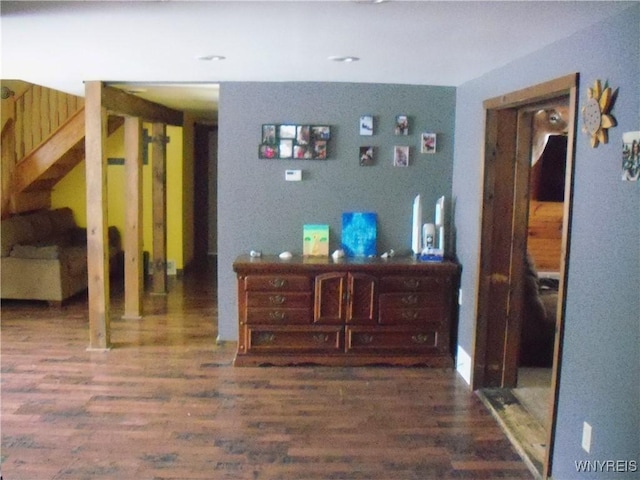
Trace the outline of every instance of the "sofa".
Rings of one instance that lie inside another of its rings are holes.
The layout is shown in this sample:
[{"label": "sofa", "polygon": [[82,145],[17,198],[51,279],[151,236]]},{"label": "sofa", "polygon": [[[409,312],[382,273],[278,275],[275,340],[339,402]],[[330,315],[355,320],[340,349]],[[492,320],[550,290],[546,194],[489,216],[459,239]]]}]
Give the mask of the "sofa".
[{"label": "sofa", "polygon": [[529,367],[542,367],[547,368],[552,366],[556,324],[556,316],[558,297],[558,280],[540,278],[531,255],[527,254],[525,265],[523,283],[523,312],[520,347],[520,366]]},{"label": "sofa", "polygon": [[[22,215],[18,215],[2,220],[0,230],[0,266],[1,286],[0,295],[2,299],[18,299],[41,300],[61,305],[63,301],[79,292],[86,290],[88,285],[87,262],[87,240],[86,229],[80,228],[76,225],[72,210],[68,208],[52,209]],[[116,271],[123,257],[119,231],[114,227],[109,227],[109,260],[112,271]]]}]

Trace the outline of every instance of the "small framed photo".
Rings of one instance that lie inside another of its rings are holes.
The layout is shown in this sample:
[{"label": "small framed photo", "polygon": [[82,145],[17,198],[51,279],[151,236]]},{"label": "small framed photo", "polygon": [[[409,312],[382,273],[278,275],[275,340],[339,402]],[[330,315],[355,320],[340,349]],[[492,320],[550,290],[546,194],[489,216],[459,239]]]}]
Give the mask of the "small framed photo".
[{"label": "small framed photo", "polygon": [[297,145],[308,145],[310,141],[311,129],[310,125],[298,125],[297,128],[296,137],[296,141]]},{"label": "small framed photo", "polygon": [[279,146],[279,158],[287,159],[288,158],[292,158],[293,154],[293,140],[289,139],[281,139]]},{"label": "small framed photo", "polygon": [[421,133],[421,153],[428,154],[432,154],[436,152],[436,133]]},{"label": "small framed photo", "polygon": [[329,140],[331,135],[330,134],[330,127],[328,126],[312,126],[311,129],[311,135],[314,140]]},{"label": "small framed photo", "polygon": [[372,115],[364,115],[360,117],[359,128],[359,134],[362,136],[373,136],[373,124],[374,120]]},{"label": "small framed photo", "polygon": [[282,139],[295,139],[296,137],[296,125],[280,125],[279,128],[279,137]]},{"label": "small framed photo", "polygon": [[272,124],[266,124],[262,126],[262,144],[274,145],[277,143],[276,140],[277,136],[276,133],[276,125]]},{"label": "small framed photo", "polygon": [[327,145],[326,141],[322,140],[318,140],[314,142],[312,158],[315,159],[320,159],[322,160],[327,158]]},{"label": "small framed photo", "polygon": [[359,150],[360,155],[359,158],[359,162],[360,166],[372,166],[374,163],[374,147],[370,146],[361,146]]},{"label": "small framed photo", "polygon": [[622,159],[622,179],[626,181],[638,181],[640,177],[640,131],[624,132],[623,134]]},{"label": "small framed photo", "polygon": [[409,121],[408,116],[404,115],[399,115],[396,117],[395,130],[395,135],[401,135],[405,136],[409,134]]},{"label": "small framed photo", "polygon": [[313,159],[313,150],[311,146],[305,145],[294,145],[293,157],[296,159]]},{"label": "small framed photo", "polygon": [[262,144],[259,148],[259,159],[273,159],[278,158],[278,149],[277,145],[266,144]]},{"label": "small framed photo", "polygon": [[394,146],[394,150],[393,165],[397,167],[407,167],[409,164],[409,146]]}]

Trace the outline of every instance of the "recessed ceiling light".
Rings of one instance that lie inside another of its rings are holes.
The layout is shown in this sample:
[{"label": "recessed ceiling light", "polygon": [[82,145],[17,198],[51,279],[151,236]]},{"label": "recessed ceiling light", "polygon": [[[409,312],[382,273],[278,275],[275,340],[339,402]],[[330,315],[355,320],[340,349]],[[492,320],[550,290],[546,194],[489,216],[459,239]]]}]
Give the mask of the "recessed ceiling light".
[{"label": "recessed ceiling light", "polygon": [[359,57],[351,56],[331,56],[327,58],[332,61],[344,63],[348,63],[358,61],[360,60]]},{"label": "recessed ceiling light", "polygon": [[201,55],[203,56],[198,56],[197,59],[203,61],[219,61],[224,60],[227,58],[225,56],[219,55]]}]

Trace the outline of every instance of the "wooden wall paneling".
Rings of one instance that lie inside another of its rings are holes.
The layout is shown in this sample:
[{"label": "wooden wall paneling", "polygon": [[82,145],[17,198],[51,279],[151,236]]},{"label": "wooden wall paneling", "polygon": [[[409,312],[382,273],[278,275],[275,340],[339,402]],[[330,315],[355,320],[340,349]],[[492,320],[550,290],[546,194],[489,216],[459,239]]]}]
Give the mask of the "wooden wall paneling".
[{"label": "wooden wall paneling", "polygon": [[126,211],[124,239],[125,261],[125,289],[124,312],[123,319],[138,319],[142,317],[143,311],[142,299],[144,290],[142,211],[142,166],[143,162],[142,127],[142,120],[137,117],[125,117],[125,172],[126,182],[125,191],[127,207]]},{"label": "wooden wall paneling", "polygon": [[152,186],[153,246],[153,264],[152,294],[166,294],[167,288],[166,259],[166,126],[161,123],[153,123],[152,128],[152,169],[153,173]]},{"label": "wooden wall paneling", "polygon": [[110,333],[109,302],[110,298],[107,225],[107,162],[106,149],[107,127],[107,112],[101,100],[103,86],[101,82],[91,81],[85,83],[85,130],[87,222],[89,317],[90,349],[108,349],[110,345]]}]

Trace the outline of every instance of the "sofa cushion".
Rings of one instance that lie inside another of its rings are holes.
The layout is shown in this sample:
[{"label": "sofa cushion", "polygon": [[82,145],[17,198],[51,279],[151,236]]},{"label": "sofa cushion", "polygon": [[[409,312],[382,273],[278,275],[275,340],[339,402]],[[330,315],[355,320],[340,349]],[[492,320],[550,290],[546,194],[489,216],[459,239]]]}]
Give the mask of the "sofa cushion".
[{"label": "sofa cushion", "polygon": [[0,253],[2,257],[8,257],[15,244],[24,244],[33,243],[36,239],[31,222],[24,216],[15,216],[4,220],[3,219],[0,230],[1,237],[0,248]]},{"label": "sofa cushion", "polygon": [[65,207],[63,208],[57,209],[49,211],[49,218],[50,218],[53,230],[53,234],[59,234],[67,231],[77,226],[74,219],[73,212],[70,208]]},{"label": "sofa cushion", "polygon": [[41,241],[48,238],[52,235],[53,229],[52,225],[52,221],[50,217],[50,211],[44,210],[29,215],[25,217],[31,223],[36,241]]},{"label": "sofa cushion", "polygon": [[9,255],[14,258],[35,259],[58,259],[60,254],[60,247],[57,245],[45,245],[41,246],[33,245],[25,245],[19,244],[14,246]]}]

